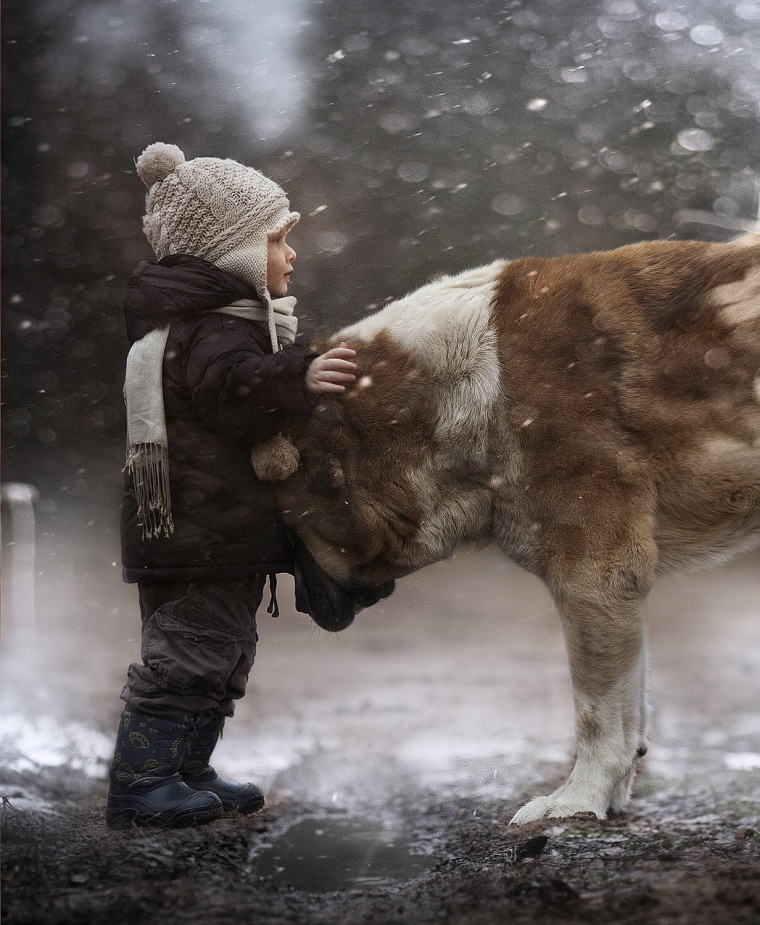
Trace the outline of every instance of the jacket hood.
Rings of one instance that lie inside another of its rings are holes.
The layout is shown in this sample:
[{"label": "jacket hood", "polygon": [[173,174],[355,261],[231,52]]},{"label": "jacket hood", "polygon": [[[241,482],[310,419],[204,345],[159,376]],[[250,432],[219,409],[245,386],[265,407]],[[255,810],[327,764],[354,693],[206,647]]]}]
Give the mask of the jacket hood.
[{"label": "jacket hood", "polygon": [[128,284],[124,305],[127,334],[131,344],[159,326],[163,327],[178,317],[189,317],[207,313],[241,299],[259,299],[254,287],[203,259],[188,255],[170,255],[157,262],[145,260],[137,265]]}]

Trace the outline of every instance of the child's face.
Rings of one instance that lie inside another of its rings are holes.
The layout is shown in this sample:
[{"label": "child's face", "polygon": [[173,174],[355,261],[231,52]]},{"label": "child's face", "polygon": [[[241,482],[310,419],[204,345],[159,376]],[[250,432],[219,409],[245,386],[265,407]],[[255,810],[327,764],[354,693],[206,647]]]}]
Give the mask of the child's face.
[{"label": "child's face", "polygon": [[286,241],[286,232],[269,238],[268,243],[267,287],[272,297],[281,297],[286,295],[291,275],[293,271],[291,264],[296,257],[296,253]]}]

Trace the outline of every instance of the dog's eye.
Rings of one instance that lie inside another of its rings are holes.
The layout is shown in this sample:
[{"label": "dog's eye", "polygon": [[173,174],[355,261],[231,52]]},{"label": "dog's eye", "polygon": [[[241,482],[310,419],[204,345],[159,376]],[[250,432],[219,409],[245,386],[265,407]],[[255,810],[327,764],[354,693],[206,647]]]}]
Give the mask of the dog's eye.
[{"label": "dog's eye", "polygon": [[312,493],[332,497],[337,496],[345,484],[345,476],[339,461],[334,455],[318,451],[309,454],[304,463],[308,475],[306,485],[308,491]]}]

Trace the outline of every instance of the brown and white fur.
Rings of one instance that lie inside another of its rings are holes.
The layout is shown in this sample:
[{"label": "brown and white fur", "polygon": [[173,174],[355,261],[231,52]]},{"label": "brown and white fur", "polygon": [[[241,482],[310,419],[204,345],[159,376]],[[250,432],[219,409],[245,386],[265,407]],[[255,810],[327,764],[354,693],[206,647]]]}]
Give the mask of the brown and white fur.
[{"label": "brown and white fur", "polygon": [[760,543],[760,235],[747,235],[733,243],[649,242],[598,253],[501,261],[431,283],[335,335],[328,344],[344,341],[357,350],[361,378],[344,396],[325,398],[304,432],[295,436],[301,467],[277,488],[284,513],[321,567],[342,587],[377,585],[449,556],[461,542],[495,543],[512,559],[544,580],[557,603],[565,634],[575,700],[577,758],[568,780],[550,795],[534,799],[514,815],[515,824],[590,811],[600,818],[628,804],[637,758],[647,750],[647,650],[644,602],[657,576],[668,571],[718,562]]}]

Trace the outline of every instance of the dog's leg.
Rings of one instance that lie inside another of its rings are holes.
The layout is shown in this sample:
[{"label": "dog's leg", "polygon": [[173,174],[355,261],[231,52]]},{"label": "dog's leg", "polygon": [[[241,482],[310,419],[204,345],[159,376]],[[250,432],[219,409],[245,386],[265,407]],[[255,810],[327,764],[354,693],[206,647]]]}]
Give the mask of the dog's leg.
[{"label": "dog's leg", "polygon": [[[649,704],[647,695],[648,689],[648,673],[649,669],[648,656],[648,650],[645,627],[645,634],[643,646],[641,670],[642,672],[641,693],[639,709],[639,727],[640,731],[639,742],[636,757],[641,758],[648,752],[648,741],[647,737],[649,717]],[[636,772],[635,763],[627,778],[620,783],[614,792],[610,804],[610,809],[614,812],[622,811],[628,804]]]},{"label": "dog's leg", "polygon": [[[647,736],[649,716],[649,705],[647,696],[648,686],[648,651],[645,631],[641,663],[641,680],[638,725],[640,732],[636,757],[640,758],[647,754],[648,748]],[[626,777],[622,779],[613,792],[610,802],[610,809],[615,812],[622,811],[627,805],[630,799],[632,788],[636,773],[636,766],[632,764],[630,771]],[[564,784],[551,794],[551,798],[556,800],[564,792],[566,784]]]},{"label": "dog's leg", "polygon": [[549,796],[534,799],[517,812],[511,823],[522,824],[545,818],[560,818],[582,813],[592,813],[602,820],[610,809],[619,810],[627,804],[634,775],[636,757],[646,748],[646,676],[647,668],[644,593],[620,595],[610,599],[609,586],[596,594],[567,595],[559,602],[564,626],[574,692],[577,754],[575,766],[565,784]]}]

